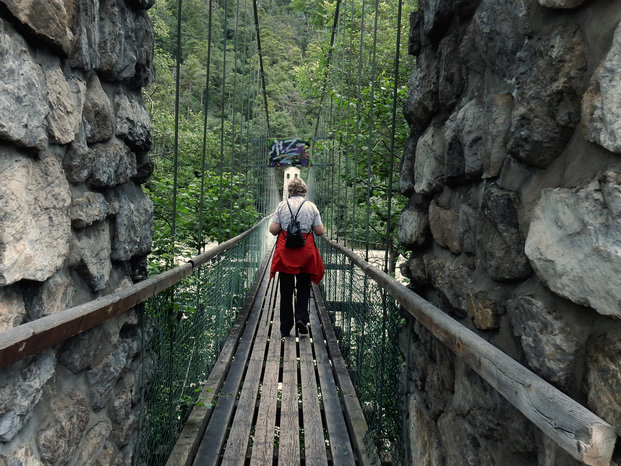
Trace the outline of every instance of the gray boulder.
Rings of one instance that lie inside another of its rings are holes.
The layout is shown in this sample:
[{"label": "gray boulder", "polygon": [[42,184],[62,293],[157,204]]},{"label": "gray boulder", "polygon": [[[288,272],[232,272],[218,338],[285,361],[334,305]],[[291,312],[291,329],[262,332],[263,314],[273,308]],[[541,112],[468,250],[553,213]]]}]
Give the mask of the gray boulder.
[{"label": "gray boulder", "polygon": [[150,199],[146,197],[138,185],[127,183],[116,188],[107,195],[107,199],[117,213],[113,218],[114,225],[112,239],[112,252],[111,257],[113,261],[119,261],[128,260],[136,256],[146,256],[151,250],[152,239],[151,235],[153,212],[153,205]]},{"label": "gray boulder", "polygon": [[26,314],[24,302],[22,295],[10,287],[2,287],[0,290],[0,332],[7,330],[21,324]]},{"label": "gray boulder", "polygon": [[436,243],[443,248],[447,248],[455,254],[461,254],[462,250],[460,223],[459,212],[449,209],[445,209],[437,205],[435,200],[430,203],[429,210],[429,223],[432,235]]},{"label": "gray boulder", "polygon": [[468,290],[466,293],[468,312],[468,317],[471,318],[477,329],[486,331],[493,330],[497,330],[500,326],[500,319],[501,311],[495,300],[486,293],[482,291]]},{"label": "gray boulder", "polygon": [[39,38],[44,40],[54,47],[62,50],[63,54],[68,55],[71,49],[73,38],[73,34],[71,30],[75,19],[78,7],[78,2],[71,0],[0,0],[19,21],[29,29],[32,34]]},{"label": "gray boulder", "polygon": [[580,118],[580,94],[584,84],[587,67],[587,55],[583,37],[579,27],[566,25],[555,29],[551,34],[529,40],[516,56],[516,97],[512,114],[511,137],[508,143],[508,152],[518,160],[528,165],[544,168],[562,152],[571,137]]},{"label": "gray boulder", "polygon": [[477,258],[493,279],[499,281],[513,281],[522,280],[532,275],[532,269],[524,251],[524,240],[519,228],[517,212],[518,206],[518,199],[514,193],[500,189],[494,182],[486,187],[478,214],[476,236],[476,246]]},{"label": "gray boulder", "polygon": [[52,421],[44,427],[37,433],[36,442],[42,461],[48,465],[56,465],[67,464],[77,449],[84,431],[88,424],[90,411],[86,397],[81,393],[76,391],[59,397],[54,397],[50,404]]},{"label": "gray boulder", "polygon": [[499,175],[505,159],[507,155],[507,144],[510,136],[511,118],[513,107],[513,97],[509,94],[492,94],[485,100],[486,130],[482,132],[485,135],[484,140],[485,147],[483,153],[483,178],[493,178]]},{"label": "gray boulder", "polygon": [[75,40],[70,56],[70,63],[72,67],[96,71],[107,80],[113,82],[137,80],[139,85],[146,85],[151,78],[152,68],[153,35],[149,18],[145,11],[132,11],[125,2],[120,0],[100,2],[96,0],[83,0],[80,4],[75,30]]},{"label": "gray boulder", "polygon": [[408,95],[403,107],[403,112],[406,119],[414,130],[418,131],[422,131],[429,123],[433,114],[437,111],[439,106],[438,95],[438,69],[437,58],[431,50],[425,49],[421,54],[417,56],[416,66],[408,82]]},{"label": "gray boulder", "polygon": [[436,289],[440,291],[453,309],[459,311],[458,317],[464,317],[468,313],[467,293],[472,284],[472,270],[454,259],[455,255],[450,260],[446,258],[435,258],[430,255],[425,255],[424,258],[426,271],[430,281]]},{"label": "gray boulder", "polygon": [[109,140],[114,134],[114,128],[115,118],[113,105],[104,90],[96,73],[91,73],[87,79],[87,89],[83,111],[83,115],[86,133],[86,141],[90,144]]},{"label": "gray boulder", "polygon": [[429,223],[428,216],[426,210],[418,203],[410,201],[401,213],[398,231],[399,242],[404,245],[411,247],[421,245],[426,241]]},{"label": "gray boulder", "polygon": [[615,32],[612,46],[606,57],[594,73],[588,90],[584,96],[582,106],[583,122],[587,139],[602,146],[612,152],[621,154],[621,79],[618,74],[621,67],[621,25],[619,25]]},{"label": "gray boulder", "polygon": [[102,453],[105,447],[106,442],[112,430],[112,426],[110,421],[106,419],[98,422],[89,429],[85,434],[79,449],[76,453],[74,458],[71,464],[76,466],[81,465],[96,464],[100,463],[95,461]]},{"label": "gray boulder", "polygon": [[458,51],[461,41],[461,35],[459,29],[441,40],[438,50],[438,100],[440,105],[444,108],[451,109],[456,105],[465,86],[467,73],[460,61],[455,59],[459,52]]},{"label": "gray boulder", "polygon": [[57,144],[62,145],[72,142],[78,132],[82,119],[82,108],[84,100],[85,90],[84,82],[74,77],[70,81],[66,78],[60,66],[60,60],[49,60],[44,62],[42,66],[45,74],[50,112],[47,119],[48,123],[48,131],[51,141]]},{"label": "gray boulder", "polygon": [[93,164],[91,173],[87,181],[89,185],[97,188],[108,187],[112,187],[129,182],[137,173],[137,163],[135,154],[120,139],[114,138],[106,142],[92,145],[90,149],[92,153]]},{"label": "gray boulder", "polygon": [[12,150],[5,150],[0,159],[0,245],[0,285],[10,284],[23,279],[43,281],[53,275],[63,264],[69,253],[70,228],[69,207],[71,199],[68,184],[58,160],[53,157],[36,160]]},{"label": "gray boulder", "polygon": [[408,411],[410,416],[408,425],[410,445],[409,446],[412,457],[420,464],[424,464],[430,466],[443,466],[445,463],[442,445],[438,435],[434,420],[429,414],[425,407],[425,403],[414,394],[408,395]]},{"label": "gray boulder", "polygon": [[152,141],[151,127],[151,123],[149,115],[145,107],[139,92],[131,92],[123,89],[116,96],[114,100],[114,105],[116,117],[116,136],[121,139],[134,151],[146,152],[150,149]]},{"label": "gray boulder", "polygon": [[74,198],[71,203],[70,212],[72,227],[76,229],[82,229],[96,222],[104,220],[109,213],[109,206],[102,193],[87,191],[83,196]]},{"label": "gray boulder", "polygon": [[34,408],[40,400],[44,386],[54,374],[56,362],[54,357],[50,352],[45,352],[25,362],[15,364],[1,371],[0,384],[0,442],[9,442],[28,423],[34,412]]},{"label": "gray boulder", "polygon": [[579,304],[591,307],[601,314],[621,317],[621,256],[618,251],[621,240],[621,173],[610,171],[584,186],[573,188],[559,188],[543,190],[533,212],[533,216],[525,247],[525,251],[540,279],[555,293]]},{"label": "gray boulder", "polygon": [[415,186],[414,183],[414,167],[416,147],[416,140],[414,137],[410,137],[406,142],[403,154],[401,172],[400,170],[399,188],[400,192],[406,196],[410,196],[414,191]]},{"label": "gray boulder", "polygon": [[546,306],[540,301],[529,296],[522,296],[516,299],[507,301],[506,306],[512,325],[514,334],[520,338],[522,348],[528,365],[532,370],[543,378],[562,388],[567,388],[573,376],[579,345],[577,339],[558,313]]},{"label": "gray boulder", "polygon": [[482,0],[466,30],[465,35],[459,50],[459,60],[469,68],[481,74],[485,73],[487,69],[502,78],[511,79],[516,57],[531,32],[526,20],[528,16],[531,2],[527,0]]},{"label": "gray boulder", "polygon": [[86,376],[88,387],[89,396],[94,411],[99,411],[106,406],[112,395],[114,386],[122,373],[129,367],[131,360],[138,350],[138,345],[136,341],[128,340],[121,340],[114,352],[106,356],[98,365],[87,371]]},{"label": "gray boulder", "polygon": [[457,112],[453,113],[445,125],[444,131],[445,141],[445,152],[444,172],[447,182],[462,182],[480,178],[483,171],[483,165],[486,152],[485,141],[488,131],[488,126],[485,108],[478,100],[474,99],[469,102]]},{"label": "gray boulder", "polygon": [[414,168],[415,189],[416,193],[426,195],[441,191],[443,186],[443,181],[445,177],[445,139],[443,126],[434,124],[429,126],[427,130],[419,140],[417,144]]},{"label": "gray boulder", "polygon": [[44,466],[44,465],[33,452],[33,448],[29,445],[22,445],[7,455],[0,455],[0,463],[4,466]]},{"label": "gray boulder", "polygon": [[44,316],[55,314],[72,306],[75,290],[74,285],[70,278],[68,271],[62,269],[43,283],[32,282],[25,286],[24,294],[29,318],[34,320]]},{"label": "gray boulder", "polygon": [[48,108],[44,73],[34,59],[28,46],[22,37],[6,22],[0,18],[0,55],[2,62],[0,69],[0,138],[9,141],[26,148],[43,149],[47,145],[46,120],[49,111]]},{"label": "gray boulder", "polygon": [[587,341],[586,350],[586,386],[588,407],[610,424],[615,427],[617,435],[621,435],[621,373],[619,369],[619,362],[621,358],[621,331],[612,329],[608,332],[591,338]]},{"label": "gray boulder", "polygon": [[89,149],[85,140],[76,140],[71,143],[68,148],[63,159],[63,166],[68,181],[73,184],[77,184],[84,183],[92,173],[93,166],[95,162],[94,158],[95,154]]},{"label": "gray boulder", "polygon": [[76,270],[93,291],[99,291],[104,289],[108,283],[112,266],[110,259],[111,249],[109,226],[107,222],[100,222],[81,230],[75,232],[71,250],[71,256],[69,262],[69,266]]}]

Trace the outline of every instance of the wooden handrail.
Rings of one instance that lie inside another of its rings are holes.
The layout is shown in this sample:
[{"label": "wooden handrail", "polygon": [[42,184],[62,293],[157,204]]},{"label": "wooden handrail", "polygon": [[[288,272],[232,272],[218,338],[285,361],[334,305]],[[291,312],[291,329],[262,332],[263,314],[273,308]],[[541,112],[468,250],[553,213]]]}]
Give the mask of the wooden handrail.
[{"label": "wooden handrail", "polygon": [[322,237],[330,246],[350,259],[394,298],[438,339],[454,352],[551,439],[578,461],[589,465],[606,466],[610,463],[617,436],[612,426],[491,344],[403,285],[387,274],[374,267],[349,249],[329,239]]},{"label": "wooden handrail", "polygon": [[35,355],[54,345],[100,324],[114,316],[121,314],[172,286],[191,274],[208,261],[239,243],[266,221],[268,217],[241,234],[220,244],[180,265],[163,273],[94,300],[18,326],[0,333],[0,370],[29,356]]}]

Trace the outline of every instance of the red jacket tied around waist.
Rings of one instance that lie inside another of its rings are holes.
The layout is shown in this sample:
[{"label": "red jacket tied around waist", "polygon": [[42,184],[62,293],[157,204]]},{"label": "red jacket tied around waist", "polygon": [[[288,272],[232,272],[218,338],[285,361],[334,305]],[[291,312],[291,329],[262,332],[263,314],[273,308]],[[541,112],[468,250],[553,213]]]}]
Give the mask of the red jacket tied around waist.
[{"label": "red jacket tied around waist", "polygon": [[285,246],[286,231],[282,230],[278,236],[276,247],[272,261],[270,276],[273,278],[276,272],[281,272],[291,274],[307,273],[313,283],[319,284],[324,275],[325,270],[323,262],[319,252],[314,242],[314,238],[312,233],[304,233],[306,240],[305,245],[299,248],[292,249]]}]

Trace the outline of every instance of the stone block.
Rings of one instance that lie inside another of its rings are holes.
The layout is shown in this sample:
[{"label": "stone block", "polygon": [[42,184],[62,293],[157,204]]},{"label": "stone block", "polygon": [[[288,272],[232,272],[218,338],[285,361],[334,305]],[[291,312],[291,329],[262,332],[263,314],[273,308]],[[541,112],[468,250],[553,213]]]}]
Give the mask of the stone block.
[{"label": "stone block", "polygon": [[23,279],[39,281],[44,281],[61,268],[69,253],[70,229],[69,209],[70,199],[69,186],[63,174],[62,167],[56,158],[50,157],[38,160],[10,149],[5,151],[0,158],[0,243],[0,285],[10,284]]},{"label": "stone block", "polygon": [[56,465],[67,464],[71,459],[79,444],[89,420],[90,410],[85,395],[79,392],[73,392],[67,395],[62,395],[54,397],[51,402],[51,422],[40,430],[37,434],[36,441],[41,458],[46,465]]},{"label": "stone block", "polygon": [[0,442],[10,442],[30,420],[41,397],[44,387],[50,378],[54,375],[56,362],[52,353],[45,352],[29,360],[15,364],[1,371],[0,378]]},{"label": "stone block", "polygon": [[621,154],[621,80],[619,76],[619,69],[621,69],[621,23],[615,31],[612,46],[608,53],[593,75],[588,89],[583,98],[582,105],[582,119],[587,139],[601,146],[614,153]]},{"label": "stone block", "polygon": [[621,172],[609,171],[585,185],[574,188],[556,188],[543,190],[534,209],[531,223],[525,246],[525,251],[539,278],[555,293],[578,304],[591,307],[601,314],[621,317],[621,256],[618,251],[621,240]]},{"label": "stone block", "polygon": [[538,375],[559,387],[565,389],[569,387],[573,376],[579,346],[577,337],[573,335],[570,329],[558,313],[544,305],[541,301],[529,296],[522,296],[513,300],[507,301],[506,306],[512,325],[514,334],[520,338],[522,349],[528,365]]},{"label": "stone block", "polygon": [[44,73],[36,62],[22,36],[18,34],[10,24],[0,18],[0,55],[2,59],[2,65],[0,69],[0,139],[12,142],[22,147],[40,150],[44,149],[47,144],[46,118],[49,112],[48,108]]},{"label": "stone block", "polygon": [[499,281],[513,281],[522,280],[532,275],[532,269],[524,251],[524,240],[519,228],[517,211],[518,199],[514,193],[501,189],[493,182],[486,187],[477,221],[476,244],[477,259],[493,279]]}]

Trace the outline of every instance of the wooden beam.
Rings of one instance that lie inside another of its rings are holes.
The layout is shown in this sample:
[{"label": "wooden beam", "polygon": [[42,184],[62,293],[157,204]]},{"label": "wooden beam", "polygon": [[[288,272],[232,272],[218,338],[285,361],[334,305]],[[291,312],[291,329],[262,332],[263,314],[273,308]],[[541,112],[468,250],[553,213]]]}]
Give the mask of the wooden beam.
[{"label": "wooden beam", "polygon": [[352,251],[329,239],[322,237],[332,248],[348,257],[383,288],[436,337],[459,356],[475,371],[545,433],[552,440],[577,460],[589,465],[606,466],[610,463],[617,436],[612,426],[491,344],[391,277],[368,263]]}]

